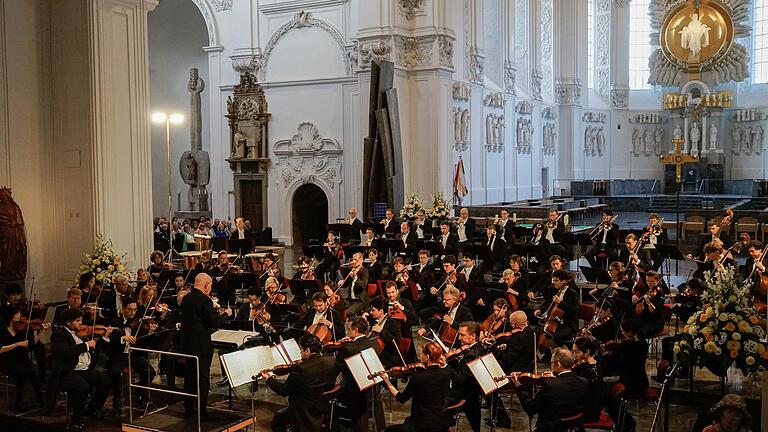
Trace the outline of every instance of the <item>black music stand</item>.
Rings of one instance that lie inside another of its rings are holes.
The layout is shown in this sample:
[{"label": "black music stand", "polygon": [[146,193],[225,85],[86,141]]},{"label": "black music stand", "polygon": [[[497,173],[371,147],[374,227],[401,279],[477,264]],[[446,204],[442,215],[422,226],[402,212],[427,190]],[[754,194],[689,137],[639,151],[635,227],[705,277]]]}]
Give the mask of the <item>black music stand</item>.
[{"label": "black music stand", "polygon": [[318,280],[290,279],[289,284],[291,292],[300,304],[305,303],[313,294],[322,290],[322,286]]},{"label": "black music stand", "polygon": [[606,285],[610,285],[612,281],[610,275],[608,271],[602,268],[596,267],[595,268],[587,266],[579,266],[580,270],[587,281],[594,284],[594,288],[597,289],[600,284]]},{"label": "black music stand", "polygon": [[379,236],[379,237],[383,235],[385,231],[385,226],[380,223],[365,223],[361,225],[361,231],[364,235],[368,228],[371,228],[374,234],[374,235]]},{"label": "black music stand", "polygon": [[252,252],[254,248],[253,247],[253,239],[229,239],[227,243],[227,251],[230,253],[237,254],[241,256]]},{"label": "black music stand", "polygon": [[589,247],[594,244],[589,234],[585,232],[565,232],[562,239],[561,243],[574,246],[578,246],[578,253],[575,258],[575,261],[578,262],[578,259],[583,255],[582,250],[585,247]]},{"label": "black music stand", "polygon": [[385,238],[384,241],[387,254],[387,261],[391,261],[394,256],[406,256],[405,247],[404,243],[401,239],[391,238]]},{"label": "black music stand", "polygon": [[526,240],[533,237],[533,229],[516,225],[512,227],[512,229],[516,240],[526,242],[528,241]]},{"label": "black music stand", "polygon": [[507,287],[503,283],[497,282],[484,282],[477,285],[477,289],[479,289],[483,291],[481,295],[486,306],[490,308],[492,307],[494,301],[499,298],[505,298],[506,296]]},{"label": "black music stand", "polygon": [[427,250],[430,254],[431,257],[439,255],[440,249],[440,244],[437,240],[417,239],[416,245],[419,250]]},{"label": "black music stand", "polygon": [[321,261],[324,257],[324,253],[323,246],[319,245],[303,245],[302,250],[305,256],[311,259],[314,258]]},{"label": "black music stand", "polygon": [[385,239],[380,237],[381,238],[377,238],[372,241],[372,247],[374,248],[381,254],[385,253],[386,243],[385,244]]},{"label": "black music stand", "polygon": [[[223,276],[221,280],[217,283],[221,286],[232,291],[236,302],[238,298],[237,293],[237,289],[241,289],[241,294],[240,299],[246,301],[247,301],[247,290],[250,288],[260,289],[260,281],[254,273],[247,272],[239,273],[234,273],[230,271],[230,272]],[[219,299],[221,303],[227,299]]]},{"label": "black music stand", "polygon": [[211,249],[216,252],[224,250],[228,249],[227,248],[227,242],[229,241],[227,237],[213,237],[211,243]]},{"label": "black music stand", "polygon": [[326,224],[325,226],[327,232],[332,232],[336,233],[339,238],[341,242],[347,241],[350,238],[352,225],[341,223],[336,223],[334,224]]},{"label": "black music stand", "polygon": [[368,254],[368,250],[372,247],[360,245],[353,245],[347,244],[342,246],[344,253],[344,257],[352,257],[354,254],[359,252],[362,253],[364,258],[366,258]]},{"label": "black music stand", "polygon": [[[679,261],[683,261],[687,259],[685,257],[676,245],[666,244],[656,244],[655,247],[659,255],[662,259],[667,265],[667,275],[671,278],[671,272],[669,262],[668,260],[675,260],[676,268],[676,275],[679,270]],[[671,283],[668,284],[671,286]]]}]

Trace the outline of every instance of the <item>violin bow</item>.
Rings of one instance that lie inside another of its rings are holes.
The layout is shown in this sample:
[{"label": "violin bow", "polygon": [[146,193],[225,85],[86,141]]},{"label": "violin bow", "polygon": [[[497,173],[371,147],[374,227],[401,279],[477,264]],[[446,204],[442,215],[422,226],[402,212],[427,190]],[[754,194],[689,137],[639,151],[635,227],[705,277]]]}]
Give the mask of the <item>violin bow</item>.
[{"label": "violin bow", "polygon": [[27,340],[29,335],[29,331],[31,326],[31,320],[36,293],[34,293],[35,283],[35,277],[32,277],[32,285],[30,291],[30,293],[32,297],[32,301],[29,305],[29,312],[28,317],[27,328],[25,334],[25,340]]},{"label": "violin bow", "polygon": [[[139,321],[138,324],[136,332],[138,334],[145,319],[149,310],[149,305],[147,305],[142,316]],[[162,295],[169,284],[171,279],[167,279],[165,284],[161,291],[161,295]]]}]

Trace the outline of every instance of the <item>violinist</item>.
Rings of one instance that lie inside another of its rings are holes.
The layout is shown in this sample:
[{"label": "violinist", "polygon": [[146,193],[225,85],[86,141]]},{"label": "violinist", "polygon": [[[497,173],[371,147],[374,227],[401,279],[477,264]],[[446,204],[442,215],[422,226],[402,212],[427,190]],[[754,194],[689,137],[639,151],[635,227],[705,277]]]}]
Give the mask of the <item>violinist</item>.
[{"label": "violinist", "polygon": [[618,261],[624,263],[628,267],[633,267],[637,270],[646,271],[652,269],[652,258],[649,250],[643,248],[638,243],[639,240],[635,234],[630,233],[625,236],[625,248],[620,250]]},{"label": "violinist", "polygon": [[727,267],[736,267],[736,264],[734,260],[725,256],[725,252],[721,243],[715,242],[710,242],[704,247],[705,261],[703,265],[699,266],[692,277],[704,280],[704,273],[709,272],[714,273],[714,271],[725,271]]},{"label": "violinist", "polygon": [[392,261],[393,271],[391,277],[398,287],[398,288],[402,295],[412,300],[413,294],[411,288],[411,274],[409,273],[402,257],[395,257]]},{"label": "violinist", "polygon": [[503,268],[505,256],[506,255],[507,243],[500,235],[497,235],[497,228],[493,225],[488,225],[486,229],[486,235],[485,246],[488,250],[490,259],[483,263],[484,270],[500,271]]},{"label": "violinist", "polygon": [[596,314],[585,327],[580,332],[581,335],[587,330],[590,336],[600,343],[604,343],[616,338],[619,332],[619,322],[614,312],[614,307],[612,302],[606,299],[605,301],[599,303],[594,313]]},{"label": "violinist", "polygon": [[649,384],[645,367],[648,353],[648,342],[644,339],[639,338],[640,322],[635,319],[625,319],[621,325],[621,336],[613,343],[607,344],[611,351],[609,355],[604,358],[603,369],[606,376],[619,375],[619,382],[625,386],[625,395],[641,395],[645,394]]},{"label": "violinist", "polygon": [[[42,406],[43,398],[40,380],[31,362],[29,354],[30,341],[26,334],[26,330],[17,329],[16,326],[22,323],[22,314],[18,306],[7,305],[2,307],[2,328],[0,328],[0,370],[9,377],[14,378],[16,390],[16,397],[11,409],[17,412],[25,412],[29,410],[23,405],[23,397],[26,384],[30,383],[35,390],[37,404]],[[39,342],[40,334],[39,331],[34,337],[33,342]],[[45,323],[42,328],[46,330],[50,328],[50,323]]]},{"label": "violinist", "polygon": [[62,313],[67,310],[72,309],[81,309],[82,291],[78,288],[71,288],[67,291],[66,300],[67,304],[57,307],[54,315],[53,324],[57,326],[64,325],[64,321],[61,318]]},{"label": "violinist", "polygon": [[410,331],[410,327],[418,323],[418,316],[412,302],[410,300],[402,298],[396,282],[390,281],[386,283],[385,292],[389,306],[389,310],[393,309],[402,310],[407,319],[403,322],[403,326]]},{"label": "violinist", "polygon": [[171,264],[164,262],[164,252],[156,250],[151,253],[150,258],[150,264],[148,268],[149,273],[151,278],[156,282],[159,280],[160,274],[162,271],[170,268]]},{"label": "violinist", "polygon": [[183,273],[179,273],[174,277],[173,282],[174,284],[172,293],[171,295],[175,296],[178,292],[188,287],[186,283],[186,279],[184,274]]},{"label": "violinist", "polygon": [[[371,336],[377,336],[383,340],[385,345],[379,356],[384,366],[389,368],[402,363],[400,355],[398,352],[400,339],[402,333],[400,321],[390,318],[388,314],[389,306],[389,302],[383,297],[379,296],[371,299],[370,306],[370,314],[368,314]],[[364,312],[363,316],[367,315]]]},{"label": "violinist", "polygon": [[593,230],[591,236],[595,244],[587,250],[584,256],[592,267],[600,267],[596,259],[598,252],[605,252],[608,256],[609,262],[616,261],[618,254],[616,247],[619,237],[619,226],[613,222],[615,218],[611,210],[605,208],[602,215],[602,220]]},{"label": "violinist", "polygon": [[294,326],[298,329],[303,330],[309,329],[312,325],[319,324],[327,326],[331,331],[331,340],[336,341],[344,337],[344,329],[343,322],[340,315],[337,311],[330,307],[328,296],[323,292],[313,294],[312,299],[313,307],[306,312],[303,317],[296,322]]},{"label": "violinist", "polygon": [[96,285],[96,279],[95,274],[88,272],[80,275],[77,288],[79,288],[82,292],[88,296],[93,295],[95,296],[97,293],[93,292]]},{"label": "violinist", "polygon": [[693,278],[684,284],[677,294],[672,296],[673,304],[671,308],[672,313],[676,315],[682,322],[686,323],[691,316],[702,307],[701,295],[703,294],[706,288],[704,283],[701,279]]},{"label": "violinist", "polygon": [[367,291],[367,287],[369,278],[368,270],[363,267],[363,256],[362,252],[356,252],[350,261],[351,267],[347,276],[342,280],[337,283],[338,287],[346,291],[349,307],[347,311],[349,315],[354,315],[369,307],[369,299]]},{"label": "violinist", "polygon": [[235,320],[250,322],[250,328],[261,335],[267,335],[274,332],[270,322],[273,310],[272,306],[274,303],[267,303],[269,299],[265,299],[266,295],[260,297],[258,291],[255,287],[250,287],[247,292],[248,302],[239,307],[235,315]]},{"label": "violinist", "polygon": [[[120,413],[123,406],[121,384],[122,370],[128,366],[128,346],[138,346],[141,336],[138,328],[139,320],[137,316],[138,305],[135,299],[126,296],[122,303],[123,308],[121,312],[121,316],[114,319],[111,325],[115,332],[110,338],[107,353],[108,360],[106,369],[111,379],[112,385],[113,401],[112,406],[116,413]],[[131,368],[138,373],[139,385],[148,386],[156,376],[156,372],[149,362],[146,353],[133,352],[131,360]],[[150,329],[143,334],[148,335],[157,331],[157,323],[146,322]],[[149,398],[147,392],[140,392],[138,398],[141,403]]]},{"label": "violinist", "polygon": [[553,427],[558,420],[575,416],[583,412],[584,403],[589,397],[589,385],[586,380],[574,374],[571,369],[574,362],[571,352],[566,348],[561,347],[553,349],[551,357],[552,372],[556,378],[544,382],[537,393],[533,397],[528,391],[523,389],[513,374],[512,383],[517,390],[518,397],[525,412],[530,416],[538,414],[534,432],[554,432]]},{"label": "violinist", "polygon": [[218,299],[222,302],[229,304],[233,304],[235,301],[235,290],[230,288],[228,281],[225,277],[228,274],[239,272],[239,267],[231,264],[229,258],[229,253],[225,250],[223,250],[218,253],[217,258],[218,264],[208,272],[214,282],[214,291]]},{"label": "violinist", "polygon": [[297,260],[297,264],[298,268],[293,277],[293,279],[310,280],[316,279],[314,272],[314,268],[311,264],[311,260],[305,256],[300,256]]},{"label": "violinist", "polygon": [[509,217],[509,210],[505,208],[500,210],[499,217],[495,219],[493,225],[494,229],[494,233],[498,235],[500,240],[503,240],[505,245],[511,245],[514,241],[514,231],[513,229],[514,225],[513,221]]},{"label": "violinist", "polygon": [[133,295],[130,282],[125,275],[120,274],[113,277],[113,290],[104,292],[99,301],[100,306],[103,308],[103,315],[109,319],[113,319],[119,316],[122,311],[122,298]]},{"label": "violinist", "polygon": [[385,432],[440,432],[446,430],[452,423],[451,419],[443,413],[451,386],[451,378],[449,369],[443,367],[445,361],[442,348],[435,341],[423,345],[422,352],[422,360],[426,370],[412,374],[404,389],[400,391],[394,386],[387,375],[382,376],[387,388],[399,403],[403,404],[412,399],[410,414],[402,425],[392,425],[386,428]]},{"label": "violinist", "polygon": [[[66,391],[68,406],[74,411],[70,417],[71,431],[84,431],[83,416],[95,419],[102,419],[103,415],[101,411],[111,385],[111,381],[107,375],[91,366],[95,358],[94,351],[98,344],[104,346],[108,343],[112,329],[107,327],[103,338],[84,341],[76,334],[81,329],[83,314],[79,309],[70,309],[62,312],[61,318],[65,325],[54,330],[51,336],[52,364],[52,376],[50,382],[47,405],[51,408],[59,389]],[[91,393],[90,403],[86,407],[86,400]]]},{"label": "violinist", "polygon": [[[547,299],[541,307],[534,312],[534,316],[538,317],[542,317],[545,312],[549,310],[553,303],[564,312],[555,334],[551,335],[556,346],[560,346],[568,339],[576,333],[578,329],[578,309],[579,301],[577,292],[569,286],[574,279],[571,274],[564,270],[559,270],[552,273],[550,293],[551,291],[552,295],[551,299]],[[564,290],[562,297],[557,294]]]},{"label": "violinist", "polygon": [[[536,334],[528,324],[528,319],[526,313],[522,311],[515,311],[509,315],[509,331],[502,333],[495,338],[496,345],[490,349],[498,361],[506,373],[518,372],[533,372],[536,357]],[[497,395],[493,405],[496,408],[494,412],[495,418],[495,425],[501,427],[510,427],[511,421],[504,407],[502,399]]]},{"label": "violinist", "polygon": [[4,292],[5,296],[5,302],[4,306],[17,306],[22,307],[21,303],[23,299],[23,291],[20,285],[15,283],[12,283],[5,286]]},{"label": "violinist", "polygon": [[[347,411],[354,432],[368,432],[368,409],[371,404],[369,391],[360,391],[353,376],[346,366],[344,359],[359,353],[366,349],[376,347],[376,341],[365,336],[369,328],[367,320],[359,316],[347,320],[347,341],[337,355],[337,361],[343,369],[343,377],[340,398],[347,407]],[[383,411],[380,402],[373,408]]]},{"label": "violinist", "polygon": [[469,291],[476,286],[475,285],[484,281],[483,275],[480,269],[475,264],[475,258],[474,254],[470,253],[464,254],[462,259],[463,263],[460,274],[464,276],[464,280],[466,281],[467,285],[467,291]]},{"label": "violinist", "polygon": [[157,291],[152,287],[145,286],[141,289],[137,299],[138,307],[137,317],[145,317],[154,318],[160,321],[165,321],[168,311],[167,305],[160,304],[157,300]]},{"label": "violinist", "polygon": [[301,431],[319,431],[330,409],[327,399],[323,398],[323,393],[333,388],[337,377],[341,371],[341,366],[334,357],[321,355],[322,344],[318,338],[310,334],[305,334],[297,341],[301,351],[301,363],[293,365],[285,381],[279,381],[272,372],[263,372],[262,377],[266,379],[266,384],[272,391],[288,399],[287,406],[278,410],[273,417],[271,424],[272,431],[287,431],[290,424],[292,430]]},{"label": "violinist", "polygon": [[376,249],[372,248],[367,251],[368,262],[364,264],[368,271],[369,277],[368,284],[376,284],[382,277],[382,263],[378,260],[379,256],[379,253]]},{"label": "violinist", "polygon": [[756,240],[753,240],[748,243],[747,247],[748,257],[745,264],[740,269],[741,280],[747,280],[750,276],[754,277],[755,275],[764,274],[766,269],[766,265],[768,265],[768,259],[762,255],[764,247],[762,243]]},{"label": "violinist", "polygon": [[214,267],[212,261],[212,250],[207,250],[202,252],[200,256],[200,261],[195,265],[195,270],[205,273],[209,273]]},{"label": "violinist", "polygon": [[660,284],[661,276],[654,271],[650,271],[645,274],[645,278],[647,289],[643,292],[636,289],[633,291],[632,302],[635,308],[636,317],[641,324],[637,334],[641,338],[651,338],[656,336],[663,330],[665,321],[663,311],[665,296]]},{"label": "violinist", "polygon": [[[619,314],[629,309],[630,304],[629,302],[633,285],[629,277],[629,273],[623,263],[616,261],[610,264],[608,268],[608,272],[611,279],[611,283],[607,289],[608,291],[602,294],[608,298],[613,298],[622,303],[621,305],[613,304],[617,307]],[[588,292],[592,297],[597,297],[599,291],[596,287]]]},{"label": "violinist", "polygon": [[332,308],[337,312],[340,317],[344,316],[347,306],[347,302],[340,294],[336,289],[336,284],[332,281],[327,281],[323,283],[323,291],[326,295],[328,299],[329,305]]},{"label": "violinist", "polygon": [[458,339],[460,346],[450,351],[445,358],[452,369],[452,378],[454,385],[453,389],[458,389],[460,398],[465,400],[463,410],[471,427],[474,432],[479,432],[481,427],[481,408],[480,397],[482,391],[466,364],[480,357],[486,353],[479,340],[480,325],[472,320],[461,322],[458,327]]},{"label": "violinist", "polygon": [[276,279],[278,284],[282,286],[287,286],[287,278],[281,274],[281,271],[279,265],[277,265],[278,257],[272,253],[267,253],[262,261],[264,272],[259,276],[263,278],[265,272],[268,277],[272,277]]},{"label": "violinist", "polygon": [[510,313],[508,302],[503,298],[497,298],[492,305],[492,312],[485,321],[481,325],[480,340],[484,342],[492,340],[493,335],[505,332],[508,330],[508,320]]},{"label": "violinist", "polygon": [[[574,341],[572,347],[572,352],[575,363],[572,370],[574,374],[588,381],[589,385],[589,396],[584,405],[584,422],[590,423],[599,421],[602,409],[605,404],[607,389],[597,360],[595,359],[596,347],[594,343],[585,337],[577,337]],[[616,424],[619,424],[619,416],[614,417]],[[608,411],[613,412],[610,408]]]},{"label": "violinist", "polygon": [[423,336],[427,334],[429,329],[439,332],[441,325],[446,324],[458,330],[459,324],[466,321],[471,321],[473,318],[472,311],[468,308],[460,303],[459,297],[460,292],[456,287],[449,286],[444,289],[443,294],[443,306],[438,315],[434,317],[430,317],[426,322],[425,326],[417,330],[419,336]]},{"label": "violinist", "polygon": [[142,268],[138,268],[136,276],[136,288],[139,289],[146,285],[151,285],[155,282],[150,278],[148,271]]}]

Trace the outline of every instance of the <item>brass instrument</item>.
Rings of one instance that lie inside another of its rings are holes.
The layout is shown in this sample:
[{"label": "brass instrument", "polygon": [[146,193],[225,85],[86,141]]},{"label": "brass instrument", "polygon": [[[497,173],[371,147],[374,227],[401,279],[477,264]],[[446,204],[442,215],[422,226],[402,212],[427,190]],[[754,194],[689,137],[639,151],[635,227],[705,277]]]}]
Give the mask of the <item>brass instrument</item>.
[{"label": "brass instrument", "polygon": [[552,230],[556,228],[558,223],[565,213],[559,213],[558,217],[553,221],[551,220],[547,220],[546,225],[548,228]]},{"label": "brass instrument", "polygon": [[596,225],[596,227],[591,231],[590,236],[592,238],[596,237],[600,232],[611,230],[613,222],[617,219],[618,215],[616,215],[611,217],[611,219],[607,221],[602,221]]},{"label": "brass instrument", "polygon": [[651,225],[648,230],[652,235],[656,236],[660,236],[663,232],[663,225],[664,219],[662,218],[658,224]]}]

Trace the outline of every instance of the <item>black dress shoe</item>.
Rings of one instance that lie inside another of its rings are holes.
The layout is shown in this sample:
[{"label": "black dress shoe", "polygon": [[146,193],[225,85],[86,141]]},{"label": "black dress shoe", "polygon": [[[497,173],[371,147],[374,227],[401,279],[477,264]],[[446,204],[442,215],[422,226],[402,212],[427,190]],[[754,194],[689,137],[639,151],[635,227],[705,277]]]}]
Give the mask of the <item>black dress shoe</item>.
[{"label": "black dress shoe", "polygon": [[85,426],[83,422],[81,421],[77,421],[79,422],[74,422],[70,423],[67,427],[67,431],[72,432],[85,432]]}]

